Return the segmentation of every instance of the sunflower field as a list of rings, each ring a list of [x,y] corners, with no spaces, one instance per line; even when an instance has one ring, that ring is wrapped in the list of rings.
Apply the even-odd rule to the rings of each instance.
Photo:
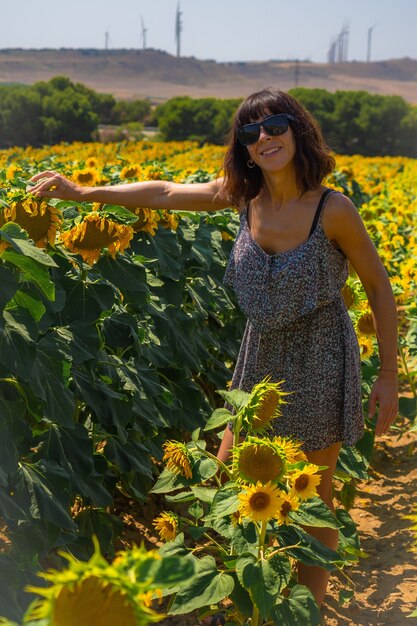
[[[164,612],[177,616],[195,611],[208,614],[223,602],[229,624],[321,623],[312,594],[292,580],[293,559],[341,571],[361,556],[360,544],[348,511],[355,497],[355,482],[366,478],[374,442],[374,423],[366,419],[366,433],[355,449],[342,449],[336,473],[338,506],[335,516],[316,495],[319,468],[308,464],[299,447],[284,440],[259,438],[261,406],[273,406],[266,420],[279,417],[280,403],[286,401],[279,387],[265,380],[249,394],[227,391],[245,322],[222,278],[239,221],[237,213],[230,209],[216,213],[152,211],[143,206],[131,211],[119,206],[34,199],[26,189],[31,175],[51,168],[86,186],[159,179],[181,182],[204,182],[220,174],[223,148],[189,142],[141,142],[120,144],[62,144],[45,149],[17,148],[0,152],[0,273],[2,282],[0,328],[0,505],[2,550],[0,554],[0,613],[8,624],[24,622],[41,626],[87,624],[135,626],[160,621]],[[417,161],[404,158],[338,157],[336,170],[326,183],[350,196],[359,209],[391,279],[399,311],[400,414],[393,431],[416,431],[417,319],[417,244],[414,226],[417,214]],[[123,525],[113,505],[119,495],[145,504],[150,497],[165,499],[154,525],[163,545],[153,551],[135,547],[114,553]],[[342,294],[358,335],[362,356],[364,407],[378,368],[375,332],[367,298],[353,269]],[[224,467],[210,450],[228,421],[236,432],[232,463]],[[340,544],[337,553],[325,548],[302,529],[307,525],[339,528]],[[265,460],[253,474],[252,455]],[[244,445],[238,442],[242,426],[248,434]],[[233,416],[223,405],[224,399],[235,409]],[[345,598],[352,594],[347,578]]]

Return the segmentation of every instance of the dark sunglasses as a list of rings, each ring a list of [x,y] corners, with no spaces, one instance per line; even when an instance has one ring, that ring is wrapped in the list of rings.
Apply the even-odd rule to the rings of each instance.
[[[289,120],[295,120],[294,115],[284,113],[282,114],[277,114],[266,117],[265,119],[259,122],[252,123],[241,126],[237,131],[237,138],[242,145],[247,146],[256,143],[260,136],[261,126],[267,134],[271,136],[275,136],[283,134],[288,130],[289,124]]]

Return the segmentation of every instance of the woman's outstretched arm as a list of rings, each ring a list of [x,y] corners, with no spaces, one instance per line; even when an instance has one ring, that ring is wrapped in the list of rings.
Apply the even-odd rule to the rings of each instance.
[[[165,209],[197,211],[214,211],[226,208],[231,205],[221,196],[222,178],[205,183],[185,184],[162,181],[148,181],[99,187],[86,187],[80,186],[54,171],[44,171],[32,177],[31,182],[35,183],[33,187],[28,188],[35,196],[56,198],[65,200],[88,201],[125,206],[130,209],[141,207],[153,209]]]

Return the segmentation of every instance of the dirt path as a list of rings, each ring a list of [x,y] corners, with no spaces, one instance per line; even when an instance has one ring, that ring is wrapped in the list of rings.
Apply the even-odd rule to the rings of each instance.
[[[372,473],[373,480],[359,485],[359,494],[350,513],[357,524],[363,550],[368,554],[368,558],[362,560],[347,572],[355,586],[355,599],[347,606],[341,607],[338,601],[339,589],[347,587],[341,575],[332,577],[326,602],[322,609],[323,624],[327,626],[364,625],[412,626],[417,620],[406,618],[417,606],[417,552],[410,552],[414,539],[409,529],[411,522],[403,517],[412,513],[417,501],[417,447],[412,454],[412,448],[417,442],[417,437],[404,434],[398,441],[393,435],[382,437],[375,451],[373,464],[375,469]]]

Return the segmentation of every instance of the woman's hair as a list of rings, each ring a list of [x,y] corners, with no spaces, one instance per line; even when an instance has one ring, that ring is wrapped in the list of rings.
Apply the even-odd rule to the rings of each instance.
[[[250,157],[247,148],[239,143],[237,136],[237,129],[243,125],[258,120],[264,116],[282,113],[287,113],[294,116],[296,120],[288,120],[293,133],[295,144],[295,154],[294,161],[297,186],[301,194],[319,186],[323,180],[335,167],[335,160],[330,154],[318,124],[309,112],[293,97],[287,93],[273,88],[266,88],[247,97],[240,105],[235,115],[228,142],[228,148],[224,161],[224,180],[220,194],[234,206],[240,207],[245,205],[259,194],[264,184],[264,179],[261,169],[257,166],[250,168],[246,164]]]

